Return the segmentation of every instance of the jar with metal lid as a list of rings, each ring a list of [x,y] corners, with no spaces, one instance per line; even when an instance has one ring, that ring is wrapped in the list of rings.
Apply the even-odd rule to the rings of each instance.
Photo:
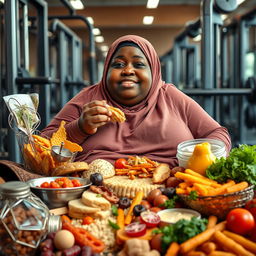
[[[36,249],[48,233],[56,231],[61,228],[61,221],[60,216],[51,215],[48,208],[38,197],[31,193],[29,185],[27,183],[16,181],[11,181],[0,185],[0,255],[9,256],[28,256],[35,255]]]

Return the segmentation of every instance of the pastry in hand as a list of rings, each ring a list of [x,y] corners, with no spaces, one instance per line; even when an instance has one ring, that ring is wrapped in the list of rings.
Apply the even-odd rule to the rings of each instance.
[[[126,119],[125,115],[122,110],[119,109],[111,106],[109,106],[109,110],[112,112],[111,119],[112,122],[124,122]]]

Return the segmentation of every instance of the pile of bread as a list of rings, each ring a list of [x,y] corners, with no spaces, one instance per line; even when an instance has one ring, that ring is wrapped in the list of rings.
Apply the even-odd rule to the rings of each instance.
[[[69,201],[68,206],[68,215],[73,218],[83,219],[84,217],[89,216],[93,217],[94,218],[106,218],[110,216],[111,212],[111,203],[106,199],[98,194],[95,193],[90,190],[85,190],[87,191],[84,191],[81,198]]]

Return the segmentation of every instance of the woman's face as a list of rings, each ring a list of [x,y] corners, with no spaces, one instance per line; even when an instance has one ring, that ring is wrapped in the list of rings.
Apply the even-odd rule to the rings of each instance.
[[[110,63],[107,76],[107,88],[112,98],[120,104],[128,106],[132,106],[137,104],[143,100],[147,95],[151,87],[152,79],[151,71],[150,66],[147,59],[143,53],[139,48],[131,46],[124,46],[119,49],[114,55]]]

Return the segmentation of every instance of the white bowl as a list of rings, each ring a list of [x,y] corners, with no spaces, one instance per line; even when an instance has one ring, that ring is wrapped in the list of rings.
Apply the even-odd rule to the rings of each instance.
[[[198,212],[190,209],[182,208],[171,208],[173,209],[168,209],[162,210],[157,213],[159,216],[161,220],[161,226],[173,224],[177,222],[182,219],[190,220],[192,217],[201,218],[201,214]]]

